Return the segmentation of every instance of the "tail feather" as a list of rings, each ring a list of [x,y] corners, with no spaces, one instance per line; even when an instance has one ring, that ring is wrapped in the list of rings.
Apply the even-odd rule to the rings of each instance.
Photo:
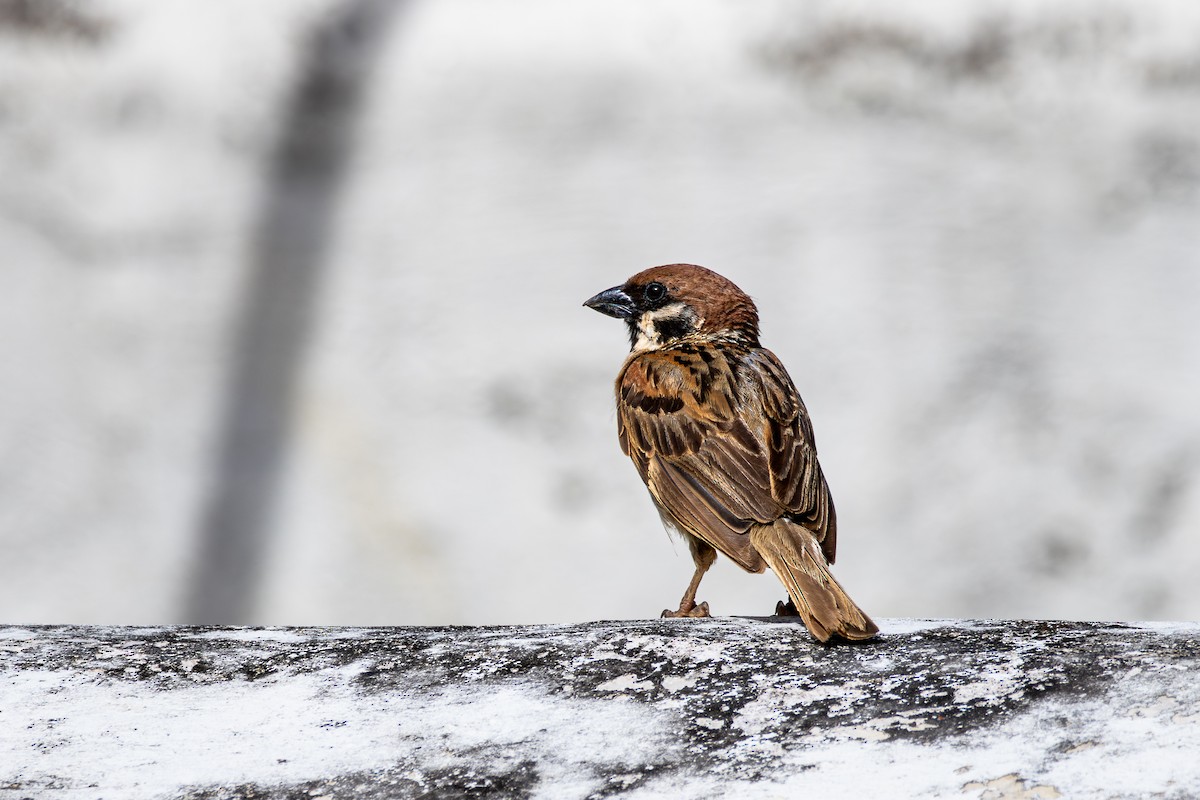
[[[871,620],[851,599],[829,571],[826,560],[815,537],[804,528],[780,520],[773,524],[753,527],[749,534],[751,544],[784,585],[810,633],[822,643],[836,635],[849,640],[866,640],[878,633],[878,628]]]

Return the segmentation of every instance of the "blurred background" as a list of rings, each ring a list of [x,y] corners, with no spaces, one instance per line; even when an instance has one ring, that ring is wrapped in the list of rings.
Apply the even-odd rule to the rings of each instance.
[[[654,616],[677,603],[692,569],[686,546],[670,541],[616,438],[611,384],[628,348],[621,324],[581,307],[583,299],[649,265],[686,260],[720,270],[758,300],[765,344],[782,356],[807,402],[840,517],[838,575],[865,609],[879,616],[1200,619],[1200,6],[1190,0],[821,2],[465,0],[0,0],[0,620],[13,623],[140,623],[405,624],[549,622]],[[768,614],[783,589],[720,560],[699,592],[719,614]]]

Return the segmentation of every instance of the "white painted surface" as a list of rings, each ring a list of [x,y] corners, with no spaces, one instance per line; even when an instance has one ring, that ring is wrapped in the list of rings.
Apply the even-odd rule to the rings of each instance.
[[[581,300],[650,264],[686,259],[727,273],[760,302],[766,343],[782,356],[808,403],[842,523],[837,575],[872,615],[1200,618],[1200,369],[1200,104],[1196,103],[1200,6],[1183,0],[1065,5],[921,2],[740,7],[722,2],[611,4],[437,0],[401,13],[371,97],[343,204],[259,610],[250,621],[325,623],[527,622],[651,616],[675,601],[691,571],[686,552],[674,552],[634,472],[617,451],[609,387],[626,347],[620,325],[579,307]],[[0,40],[0,248],[6,290],[0,293],[0,618],[20,622],[164,622],[179,618],[209,465],[239,277],[246,266],[261,180],[304,30],[329,3],[113,1],[88,5],[114,32],[97,48],[5,34]],[[700,590],[718,614],[766,613],[782,595],[776,582],[720,565]],[[995,34],[1001,48],[992,72],[960,76],[952,62]]]

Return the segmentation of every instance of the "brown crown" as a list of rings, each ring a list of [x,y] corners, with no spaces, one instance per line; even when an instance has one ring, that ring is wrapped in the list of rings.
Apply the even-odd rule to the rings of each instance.
[[[669,264],[650,268],[636,274],[627,281],[623,288],[632,297],[639,297],[649,283],[657,281],[666,287],[670,298],[689,304],[703,320],[700,330],[707,333],[731,332],[743,334],[756,343],[758,336],[758,312],[753,300],[731,281],[712,270],[693,264]]]

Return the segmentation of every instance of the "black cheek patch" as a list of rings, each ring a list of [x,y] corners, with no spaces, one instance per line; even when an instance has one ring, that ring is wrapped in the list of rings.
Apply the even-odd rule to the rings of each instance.
[[[694,331],[694,328],[690,321],[681,317],[671,317],[655,321],[655,329],[659,337],[660,341],[665,342],[683,337]]]

